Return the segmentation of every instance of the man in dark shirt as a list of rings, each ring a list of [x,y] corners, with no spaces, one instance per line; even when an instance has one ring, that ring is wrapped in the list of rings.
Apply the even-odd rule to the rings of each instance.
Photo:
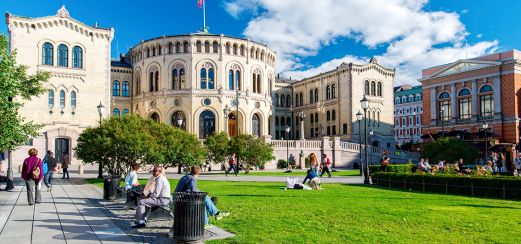
[[[54,168],[57,166],[57,162],[53,155],[52,151],[48,150],[47,153],[47,154],[43,161],[47,164],[47,171],[44,176],[44,182],[49,192],[52,190],[52,181],[54,172]]]
[[[197,179],[201,172],[201,168],[198,166],[192,166],[190,174],[183,176],[179,181],[175,189],[175,192],[201,192],[197,187],[196,183]],[[217,220],[219,220],[223,217],[229,216],[229,213],[224,212],[220,212],[216,207],[208,195],[205,198],[206,213],[205,216],[205,224],[206,226],[209,222],[208,214],[212,216]]]

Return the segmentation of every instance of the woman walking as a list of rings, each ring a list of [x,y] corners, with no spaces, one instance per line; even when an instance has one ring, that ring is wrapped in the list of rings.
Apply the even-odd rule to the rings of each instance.
[[[69,179],[69,175],[68,168],[70,164],[70,159],[67,152],[63,152],[63,154],[60,160],[61,162],[61,166],[63,170],[63,174],[62,179]],[[67,175],[66,177],[64,176]]]
[[[26,183],[27,196],[29,205],[33,205],[35,203],[41,203],[41,196],[40,192],[41,186],[41,181],[43,180],[44,174],[43,176],[42,160],[37,157],[38,151],[34,148],[32,148],[28,151],[29,157],[24,160],[22,170],[22,177]],[[36,195],[33,198],[33,188]]]

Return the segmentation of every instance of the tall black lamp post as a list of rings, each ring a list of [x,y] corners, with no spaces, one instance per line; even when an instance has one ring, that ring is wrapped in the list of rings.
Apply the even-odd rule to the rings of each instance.
[[[485,134],[485,164],[487,163],[488,157],[488,127],[489,127],[488,123],[484,123],[482,126],[484,130]]]
[[[362,149],[361,128],[361,124],[363,116],[364,115],[360,112],[362,111],[358,111],[358,112],[356,115],[356,116],[358,123],[359,131],[358,129],[359,141],[359,164],[360,176],[364,175],[363,174],[362,153]]]
[[[363,98],[361,101],[360,101],[362,109],[364,110],[364,136],[365,156],[364,164],[362,164],[365,165],[364,172],[364,184],[370,184],[368,166],[367,164],[368,160],[368,154],[367,135],[367,110],[369,106],[369,101],[366,97],[365,94]]]
[[[8,147],[7,154],[8,165],[7,168],[7,180],[5,189],[6,191],[10,191],[14,189],[13,177],[12,160],[12,150],[9,148]],[[11,103],[12,103],[13,99],[13,97],[8,97],[8,102]],[[15,142],[11,143],[14,144],[14,143]],[[0,61],[1,63],[1,59]]]
[[[372,158],[373,148],[372,149],[373,142],[373,137],[374,133],[372,129],[369,133],[370,137],[370,138],[369,142],[370,140],[369,146],[371,153],[371,155],[369,163],[371,165],[373,164],[372,161],[373,156]]]
[[[446,108],[442,107],[440,112],[441,114],[440,118],[441,118],[442,135],[442,137],[445,137],[444,125],[445,115],[444,113],[445,109]]]
[[[105,109],[100,100],[100,104],[97,106],[97,110],[99,115],[99,124],[101,127],[102,121],[102,116],[105,110]],[[98,163],[98,177],[96,178],[102,179],[103,177],[103,171],[101,157]]]
[[[291,129],[288,125],[285,129],[286,133],[286,137],[287,153],[287,169],[290,170],[289,153],[289,143],[290,131]]]

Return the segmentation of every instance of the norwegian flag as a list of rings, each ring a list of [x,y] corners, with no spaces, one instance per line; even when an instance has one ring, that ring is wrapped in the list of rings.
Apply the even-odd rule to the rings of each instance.
[[[198,0],[197,4],[199,8],[200,7],[201,8],[203,4],[204,0]]]

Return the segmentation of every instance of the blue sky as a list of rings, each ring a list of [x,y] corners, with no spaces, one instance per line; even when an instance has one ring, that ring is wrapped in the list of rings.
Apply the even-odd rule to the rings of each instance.
[[[460,59],[508,49],[520,48],[521,32],[517,30],[520,22],[516,17],[515,9],[521,9],[521,1],[505,0],[364,0],[206,0],[207,22],[211,33],[243,37],[266,43],[278,52],[278,71],[294,78],[303,78],[335,68],[342,62],[362,63],[374,56],[385,66],[396,69],[396,85],[407,83],[416,84],[422,69]],[[54,15],[64,3],[72,17],[89,25],[96,23],[103,27],[115,27],[112,57],[118,57],[116,49],[123,53],[139,41],[165,35],[193,33],[202,27],[202,10],[196,6],[196,0],[147,1],[147,8],[138,0],[121,1],[83,0],[1,0],[0,11],[22,16],[35,17]],[[7,33],[5,22],[0,28],[0,32]]]

